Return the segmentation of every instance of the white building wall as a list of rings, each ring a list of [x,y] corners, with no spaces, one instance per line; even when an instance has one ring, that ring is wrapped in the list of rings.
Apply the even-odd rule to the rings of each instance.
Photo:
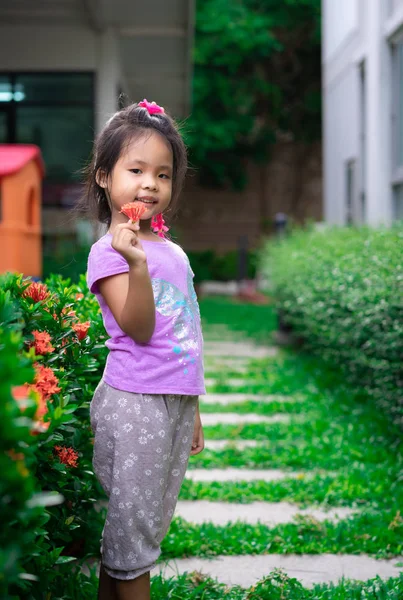
[[[359,144],[359,121],[357,108],[359,91],[356,78],[352,70],[348,69],[339,76],[333,86],[326,90],[324,121],[325,138],[324,155],[325,189],[324,197],[325,205],[325,219],[333,223],[342,224],[346,222],[346,206],[343,200],[346,194],[345,167],[346,163],[357,156]],[[347,101],[350,109],[346,110]]]
[[[356,208],[361,206],[361,191],[365,190],[365,209],[361,219],[369,224],[390,223],[394,215],[391,179],[392,167],[392,93],[393,87],[391,61],[391,40],[403,25],[403,0],[323,0],[323,59],[324,137],[324,217],[329,223],[342,224],[347,223],[347,161],[355,161],[356,168],[355,173],[354,200]],[[365,64],[365,94],[366,114],[363,120],[364,107],[360,77],[360,66]],[[354,214],[355,220],[360,221],[360,216],[357,210]],[[363,167],[365,176],[361,177]]]
[[[323,11],[324,41],[324,54],[325,60],[329,60],[336,50],[338,50],[343,43],[354,31],[358,23],[358,2],[355,0],[328,0],[324,2]]]
[[[65,26],[55,25],[47,26],[39,25],[35,22],[31,25],[13,25],[8,23],[0,26],[0,69],[14,71],[33,70],[37,71],[46,70],[97,70],[97,37],[91,29],[76,25]]]
[[[12,71],[16,72],[27,71],[92,71],[95,75],[95,125],[97,132],[105,122],[117,109],[117,96],[119,87],[122,83],[119,52],[116,36],[113,29],[108,29],[101,33],[79,25],[72,25],[62,26],[53,24],[49,26],[39,26],[35,23],[31,25],[6,25],[0,26],[0,71]]]

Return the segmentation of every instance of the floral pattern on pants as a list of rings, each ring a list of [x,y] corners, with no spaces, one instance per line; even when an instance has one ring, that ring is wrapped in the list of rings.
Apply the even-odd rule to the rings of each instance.
[[[167,531],[173,517],[178,495],[186,470],[192,443],[197,400],[197,396],[149,394],[126,392],[113,388],[101,379],[96,389],[90,406],[91,426],[95,437],[93,460],[94,471],[109,499],[106,519],[101,542],[102,563],[107,573],[117,579],[133,579],[151,570],[160,554],[160,544]]]

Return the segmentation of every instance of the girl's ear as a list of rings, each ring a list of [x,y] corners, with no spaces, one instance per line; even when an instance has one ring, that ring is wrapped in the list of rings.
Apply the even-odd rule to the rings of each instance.
[[[97,173],[96,174],[96,181],[99,186],[105,189],[108,187],[107,177],[105,171],[101,170],[103,169],[98,169]]]

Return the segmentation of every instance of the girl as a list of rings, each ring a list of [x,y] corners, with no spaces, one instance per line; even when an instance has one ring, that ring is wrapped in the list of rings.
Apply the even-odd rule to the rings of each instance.
[[[182,187],[187,167],[185,146],[173,120],[157,104],[144,101],[117,112],[107,123],[95,142],[94,156],[87,174],[86,202],[100,222],[108,224],[108,232],[92,246],[88,260],[87,283],[100,305],[106,330],[109,336],[106,345],[110,349],[103,376],[96,389],[90,406],[91,424],[95,436],[93,463],[95,472],[109,499],[107,515],[101,541],[100,599],[145,600],[150,598],[150,572],[160,554],[160,544],[170,525],[190,454],[195,455],[203,450],[204,440],[198,405],[198,396],[205,393],[202,356],[203,346],[198,305],[192,282],[193,274],[187,257],[179,246],[164,237],[165,227],[162,214],[172,210]],[[132,223],[120,210],[129,201],[145,209],[139,223]]]

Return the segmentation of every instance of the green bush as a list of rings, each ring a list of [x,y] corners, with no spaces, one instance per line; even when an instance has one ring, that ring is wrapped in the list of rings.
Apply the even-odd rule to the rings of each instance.
[[[49,240],[45,240],[43,251],[43,278],[46,279],[54,273],[58,274],[65,279],[69,278],[73,283],[77,283],[80,279],[81,274],[86,272],[87,268],[87,263],[90,247],[85,245],[80,244],[74,239],[66,239],[62,238],[52,238],[51,244]]]
[[[303,341],[306,347],[343,372],[348,380],[360,389],[364,395],[375,398],[381,409],[389,411],[396,422],[403,423],[402,372],[403,340],[403,266],[402,261],[403,223],[395,223],[390,229],[383,227],[376,229],[365,227],[329,227],[319,230],[310,225],[304,230],[294,230],[287,238],[268,242],[262,257],[263,268],[271,283],[271,292],[277,299],[277,308],[281,311],[285,321]]]
[[[199,283],[206,280],[223,281],[227,281],[236,280],[238,276],[238,252],[234,250],[223,254],[218,254],[212,250],[208,250],[197,252],[187,252],[192,268],[195,274],[195,283]],[[254,250],[249,250],[247,257],[247,278],[252,279],[256,276],[256,272],[258,259],[258,253]]]
[[[89,404],[103,368],[106,350],[104,346],[105,333],[98,304],[93,296],[82,294],[86,288],[84,277],[77,286],[54,275],[45,284],[32,284],[20,276],[8,274],[0,280],[0,379],[2,402],[0,406],[0,438],[3,451],[0,455],[2,474],[0,486],[0,505],[3,522],[0,535],[0,588],[2,598],[43,598],[44,590],[53,597],[74,598],[64,591],[64,580],[68,578],[84,591],[80,598],[94,597],[94,584],[71,566],[81,559],[98,554],[104,516],[94,511],[94,502],[103,494],[92,470],[92,435],[89,419]]]

